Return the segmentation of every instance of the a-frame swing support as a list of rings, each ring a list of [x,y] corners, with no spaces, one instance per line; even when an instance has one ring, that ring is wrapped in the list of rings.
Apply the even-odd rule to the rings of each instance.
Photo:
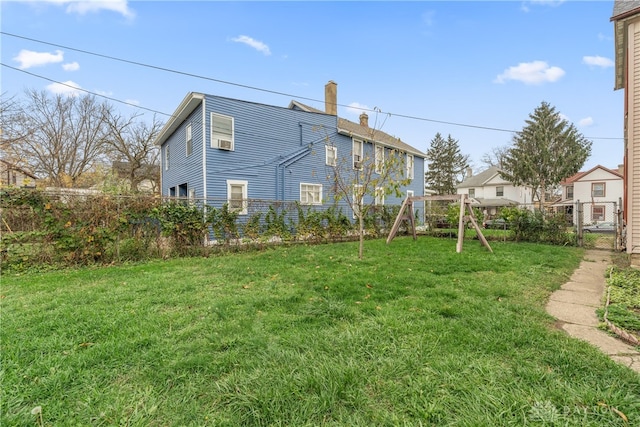
[[[493,252],[480,227],[477,222],[476,218],[470,203],[465,194],[461,195],[443,196],[423,196],[407,197],[404,201],[402,205],[386,241],[387,244],[391,242],[396,235],[400,226],[403,221],[408,221],[411,229],[414,240],[417,240],[413,204],[417,201],[439,200],[460,201],[460,211],[458,229],[458,238],[456,250],[459,254],[462,250],[464,238],[464,234],[467,222],[471,222],[482,244],[491,252]],[[469,215],[464,215],[466,209]]]

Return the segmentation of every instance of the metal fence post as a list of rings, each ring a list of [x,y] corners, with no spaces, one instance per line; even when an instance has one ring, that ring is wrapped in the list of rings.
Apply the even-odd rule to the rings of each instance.
[[[577,246],[582,248],[583,244],[583,234],[582,230],[583,226],[583,213],[582,211],[583,207],[578,198],[575,203],[576,226]]]

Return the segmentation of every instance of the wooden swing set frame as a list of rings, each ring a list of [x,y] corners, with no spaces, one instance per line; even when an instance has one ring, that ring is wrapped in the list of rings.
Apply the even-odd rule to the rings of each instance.
[[[472,224],[482,244],[493,254],[493,251],[483,234],[471,206],[471,202],[464,193],[460,195],[436,196],[421,196],[407,197],[404,201],[397,216],[393,226],[387,238],[386,243],[389,244],[396,235],[403,221],[408,221],[413,235],[413,239],[417,241],[413,204],[418,201],[460,201],[460,209],[458,229],[458,237],[456,251],[458,253],[462,252],[464,238],[464,234],[468,221]],[[467,209],[468,215],[464,214]]]

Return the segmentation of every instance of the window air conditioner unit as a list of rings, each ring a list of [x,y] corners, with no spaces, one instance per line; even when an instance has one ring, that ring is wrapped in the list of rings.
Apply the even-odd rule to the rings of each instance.
[[[219,139],[218,142],[218,148],[224,150],[231,150],[232,148],[232,142],[229,140],[225,140]]]
[[[361,169],[362,167],[362,162],[360,161],[354,161],[354,168],[357,169]]]

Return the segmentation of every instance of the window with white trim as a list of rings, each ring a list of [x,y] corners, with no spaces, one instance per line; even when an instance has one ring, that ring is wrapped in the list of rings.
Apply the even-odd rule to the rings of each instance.
[[[406,175],[408,179],[413,179],[414,177],[414,156],[410,154],[407,154],[406,163]]]
[[[572,185],[570,185],[566,187],[566,199],[573,199],[574,195],[574,186]]]
[[[471,198],[475,198],[475,188],[470,188],[468,191],[468,196]]]
[[[304,205],[322,205],[322,185],[318,184],[300,183],[300,203]]]
[[[504,186],[496,186],[496,197],[504,197]]]
[[[353,153],[353,165],[354,169],[362,169],[363,153],[364,145],[363,140],[353,139],[353,145],[352,149]]]
[[[169,170],[169,162],[170,154],[169,145],[166,145],[165,148],[165,170]]]
[[[376,145],[375,148],[375,172],[379,174],[383,173],[384,163],[384,159],[385,155],[384,151],[384,147],[380,145]]]
[[[211,147],[220,149],[234,151],[234,121],[233,117],[221,115],[215,113],[211,113]]]
[[[375,197],[374,204],[377,205],[384,205],[385,201],[385,192],[383,187],[376,187],[375,192]]]
[[[231,211],[237,212],[242,215],[247,214],[247,195],[248,181],[238,180],[227,180],[227,196],[228,206]]]
[[[192,151],[192,128],[191,124],[188,124],[186,128],[186,155],[187,157],[191,155]]]
[[[337,147],[335,146],[327,145],[325,146],[326,150],[326,165],[335,167],[337,164]]]
[[[592,183],[592,197],[605,197],[606,191],[606,183],[602,182],[598,182],[600,183]]]

